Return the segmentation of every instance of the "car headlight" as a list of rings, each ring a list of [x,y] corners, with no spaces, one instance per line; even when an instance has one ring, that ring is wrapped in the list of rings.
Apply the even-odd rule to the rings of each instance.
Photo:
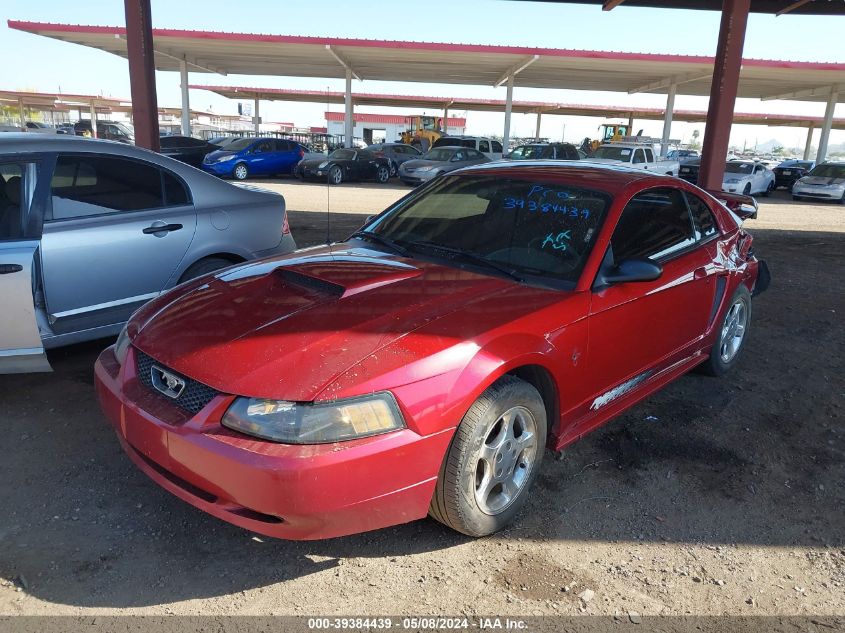
[[[417,169],[418,172],[428,172],[433,170],[437,168],[434,166],[425,166]]]
[[[322,169],[328,166],[329,164],[329,162],[327,161],[323,161],[318,165],[318,169]]]
[[[726,183],[729,183],[734,184],[740,182],[740,179],[736,178],[727,178],[723,181]]]
[[[391,393],[384,392],[365,396],[320,403],[305,403],[249,398],[237,398],[225,413],[221,421],[223,426],[253,436],[281,443],[298,444],[320,444],[366,437],[404,428],[405,424],[398,406]]]
[[[130,343],[130,339],[127,332],[127,325],[125,325],[120,332],[114,347],[114,354],[119,364],[123,365],[129,350]]]
[[[236,155],[225,155],[225,156],[218,158],[216,162],[224,162],[234,160],[236,157]]]

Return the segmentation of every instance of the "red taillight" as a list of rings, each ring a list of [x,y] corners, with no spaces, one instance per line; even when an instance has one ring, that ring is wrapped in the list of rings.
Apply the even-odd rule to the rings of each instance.
[[[282,235],[286,235],[290,234],[290,228],[286,211],[284,213],[282,231]]]
[[[299,153],[300,158],[303,158],[305,154],[304,150],[300,148]]]

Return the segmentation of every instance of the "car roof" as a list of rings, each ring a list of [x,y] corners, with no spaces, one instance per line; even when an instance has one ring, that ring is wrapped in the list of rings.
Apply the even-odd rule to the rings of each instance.
[[[614,194],[626,186],[639,180],[651,178],[672,178],[642,170],[621,166],[592,163],[588,160],[572,161],[527,160],[525,161],[495,161],[463,168],[451,173],[456,174],[479,174],[516,177],[523,176],[536,176],[538,172],[548,175],[551,179],[578,183],[588,188],[592,183],[596,183],[595,188]]]

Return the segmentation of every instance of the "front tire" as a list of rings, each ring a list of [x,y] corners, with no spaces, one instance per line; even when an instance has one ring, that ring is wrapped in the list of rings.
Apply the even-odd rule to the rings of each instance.
[[[484,391],[466,413],[457,429],[441,468],[429,512],[432,518],[455,530],[474,537],[486,536],[506,527],[525,504],[531,486],[537,475],[543,457],[547,430],[546,408],[540,394],[531,384],[512,376],[505,376]]]
[[[335,185],[341,184],[343,180],[343,176],[341,168],[335,164],[330,170],[328,174],[328,179],[330,184]]]
[[[249,169],[245,163],[238,163],[233,169],[232,175],[234,179],[241,181],[246,179],[249,174]]]
[[[745,187],[743,191],[743,194],[749,196],[747,195],[751,195],[751,185],[749,182]]]
[[[751,321],[752,307],[751,294],[745,285],[740,284],[733,296],[719,326],[718,335],[710,352],[710,358],[701,365],[701,370],[705,373],[712,376],[722,376],[730,371],[736,364],[744,347]]]
[[[774,192],[775,186],[773,182],[768,185],[766,190],[762,194],[762,196],[768,197],[773,190]]]

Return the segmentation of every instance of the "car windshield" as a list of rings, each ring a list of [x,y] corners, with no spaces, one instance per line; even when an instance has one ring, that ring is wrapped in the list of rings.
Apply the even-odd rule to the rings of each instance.
[[[823,164],[817,166],[809,172],[808,176],[840,179],[845,177],[845,164]]]
[[[731,173],[748,174],[752,173],[753,165],[749,163],[735,162],[726,162],[725,173]]]
[[[420,158],[424,160],[437,161],[449,161],[454,154],[454,150],[448,149],[438,148],[440,149],[434,149],[430,151]]]
[[[509,158],[514,159],[536,159],[541,157],[544,150],[547,146],[543,145],[524,145],[516,148],[509,154]]]
[[[114,123],[115,127],[119,129],[122,133],[128,136],[134,136],[134,130],[127,125],[123,123]]]
[[[544,283],[565,282],[567,286],[576,282],[593,246],[611,197],[607,194],[576,185],[537,180],[504,178],[500,175],[466,175],[442,177],[419,193],[396,204],[365,230],[387,239],[413,253],[444,258],[454,263],[469,262],[483,267],[488,261],[490,272],[507,270],[512,275]]]
[[[609,145],[605,145],[598,148],[594,153],[594,157],[600,159],[607,159],[628,162],[632,152],[632,149],[627,147],[620,147]]]
[[[236,140],[235,140],[225,146],[227,151],[238,152],[246,149],[252,145],[256,140],[252,138],[241,138]]]
[[[340,160],[351,160],[355,158],[355,151],[348,149],[337,149],[331,153],[329,157],[333,159]]]

